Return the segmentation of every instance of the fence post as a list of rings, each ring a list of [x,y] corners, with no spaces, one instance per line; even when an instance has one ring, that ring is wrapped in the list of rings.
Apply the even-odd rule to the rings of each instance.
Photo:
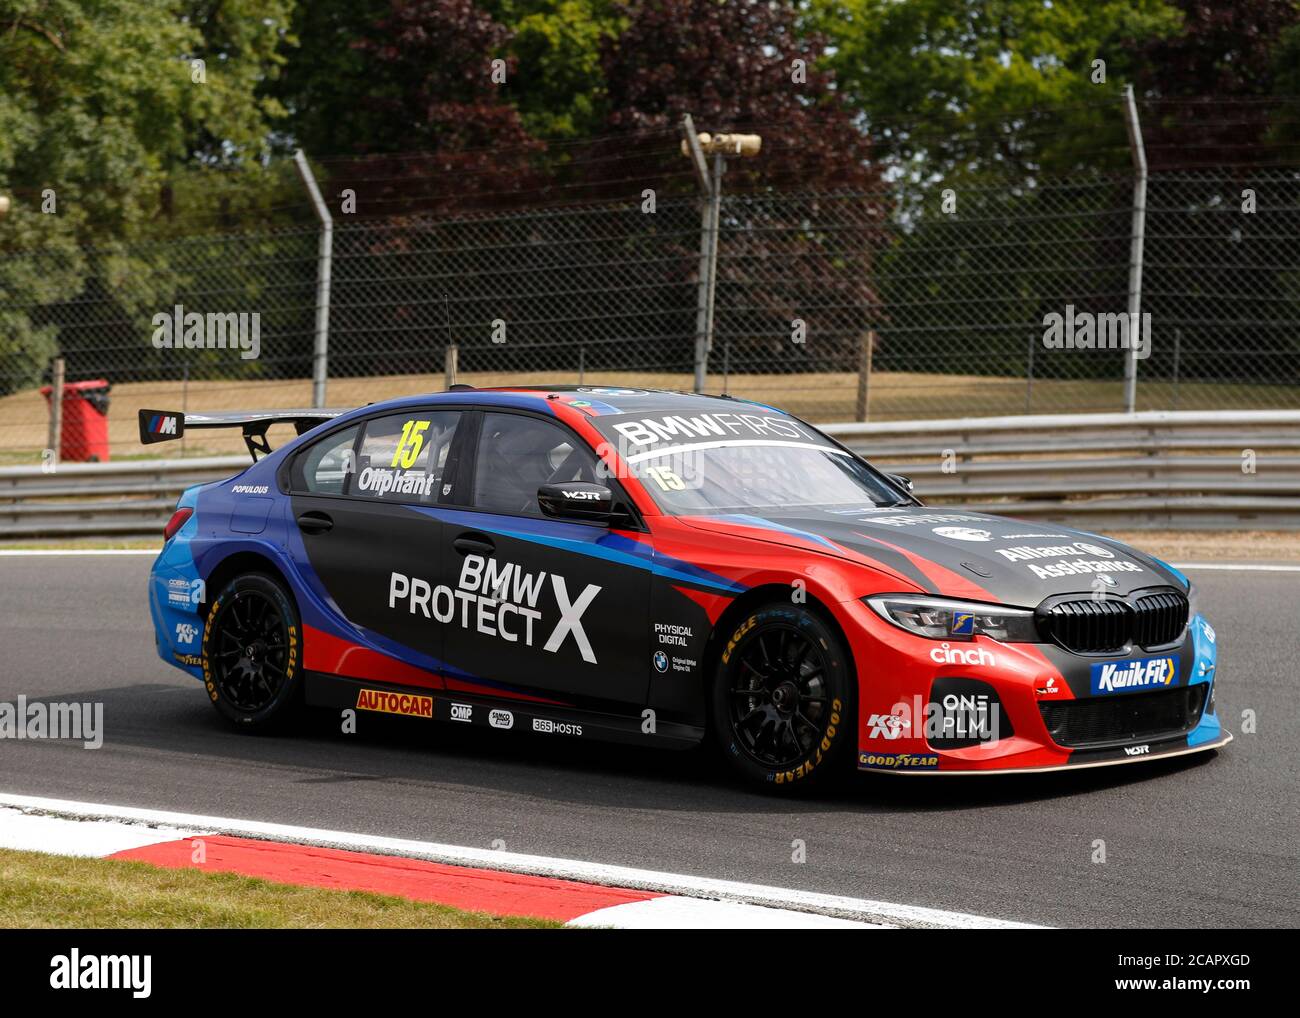
[[[857,396],[855,410],[855,420],[866,422],[869,418],[870,381],[872,372],[873,352],[875,341],[875,329],[867,331],[861,338],[860,343]]]
[[[1176,411],[1179,406],[1179,384],[1180,362],[1181,332],[1181,328],[1175,330],[1173,360],[1173,380],[1172,409]]]
[[[52,368],[50,408],[51,412],[48,434],[48,448],[52,457],[51,464],[58,465],[61,453],[62,415],[63,392],[65,383],[65,359],[60,356],[53,360]]]
[[[313,357],[313,407],[325,406],[328,371],[328,344],[332,251],[333,220],[328,208],[324,202],[311,169],[301,148],[295,150],[294,163],[308,191],[321,225],[318,248],[315,338]]]
[[[1031,331],[1029,341],[1027,355],[1025,411],[1026,415],[1031,411],[1032,403],[1032,390],[1034,374],[1035,350],[1039,337]]]
[[[1124,115],[1135,173],[1132,206],[1132,222],[1128,290],[1128,332],[1131,348],[1125,353],[1125,381],[1124,396],[1126,413],[1134,413],[1136,408],[1137,368],[1138,363],[1136,339],[1141,333],[1141,304],[1146,208],[1146,196],[1148,171],[1143,140],[1132,85],[1126,85],[1124,92]]]
[[[450,342],[445,349],[445,389],[449,390],[455,384],[458,370],[458,345]]]
[[[712,336],[712,294],[711,277],[716,264],[716,246],[717,242],[715,209],[717,197],[715,189],[720,182],[721,156],[714,160],[714,174],[710,174],[691,115],[685,114],[682,123],[687,150],[694,166],[704,200],[702,207],[697,292],[697,306],[694,362],[694,391],[701,392],[705,390]]]

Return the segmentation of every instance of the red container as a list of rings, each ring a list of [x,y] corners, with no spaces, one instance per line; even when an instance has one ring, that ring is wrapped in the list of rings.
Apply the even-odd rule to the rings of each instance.
[[[63,390],[61,435],[59,457],[63,462],[106,462],[110,459],[108,436],[108,414],[110,385],[105,379],[65,383]],[[42,386],[40,391],[49,404],[53,386]]]

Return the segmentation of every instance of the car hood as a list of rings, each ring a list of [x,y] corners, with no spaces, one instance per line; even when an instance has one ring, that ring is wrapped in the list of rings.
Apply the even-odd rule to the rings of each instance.
[[[1056,594],[1101,592],[1118,595],[1158,585],[1186,589],[1187,579],[1167,565],[1118,541],[1055,524],[988,515],[955,507],[932,508],[913,506],[896,509],[837,506],[756,511],[752,513],[685,517],[684,523],[699,529],[741,535],[791,547],[830,554],[894,573],[928,592],[1031,607]]]

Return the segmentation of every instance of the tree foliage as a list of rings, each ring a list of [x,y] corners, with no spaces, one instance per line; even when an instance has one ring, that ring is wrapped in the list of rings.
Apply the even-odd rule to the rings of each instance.
[[[1022,176],[1044,172],[1065,172],[1098,165],[1098,158],[1123,159],[1123,128],[1115,102],[1120,84],[1132,80],[1139,65],[1135,52],[1139,42],[1166,37],[1178,29],[1179,14],[1163,0],[934,0],[813,0],[809,15],[811,22],[834,37],[837,46],[827,62],[836,72],[846,98],[863,116],[882,153],[914,165],[920,173],[940,174],[949,179],[999,172]]]
[[[173,0],[0,0],[0,189],[12,195],[13,207],[0,225],[0,253],[41,249],[41,256],[0,258],[0,376],[0,388],[27,384],[54,351],[56,327],[35,311],[55,298],[71,299],[110,261],[120,273],[127,244],[145,235],[168,211],[166,197],[172,176],[198,164],[229,164],[259,157],[267,148],[269,124],[280,111],[275,101],[258,95],[261,83],[275,74],[290,0],[224,0],[220,3]],[[196,73],[195,59],[205,61],[202,75]]]

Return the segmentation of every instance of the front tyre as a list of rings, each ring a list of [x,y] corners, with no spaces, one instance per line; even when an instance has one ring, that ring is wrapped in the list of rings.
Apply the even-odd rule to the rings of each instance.
[[[728,635],[716,662],[712,694],[712,728],[726,757],[749,780],[787,788],[815,783],[834,771],[855,740],[853,726],[856,676],[841,638],[819,615],[801,606],[777,603],[764,606],[741,619]]]
[[[243,728],[268,729],[285,719],[299,700],[300,678],[301,628],[294,602],[278,582],[263,574],[251,573],[235,577],[210,605],[203,633],[202,652],[204,683],[211,702],[224,717]]]

